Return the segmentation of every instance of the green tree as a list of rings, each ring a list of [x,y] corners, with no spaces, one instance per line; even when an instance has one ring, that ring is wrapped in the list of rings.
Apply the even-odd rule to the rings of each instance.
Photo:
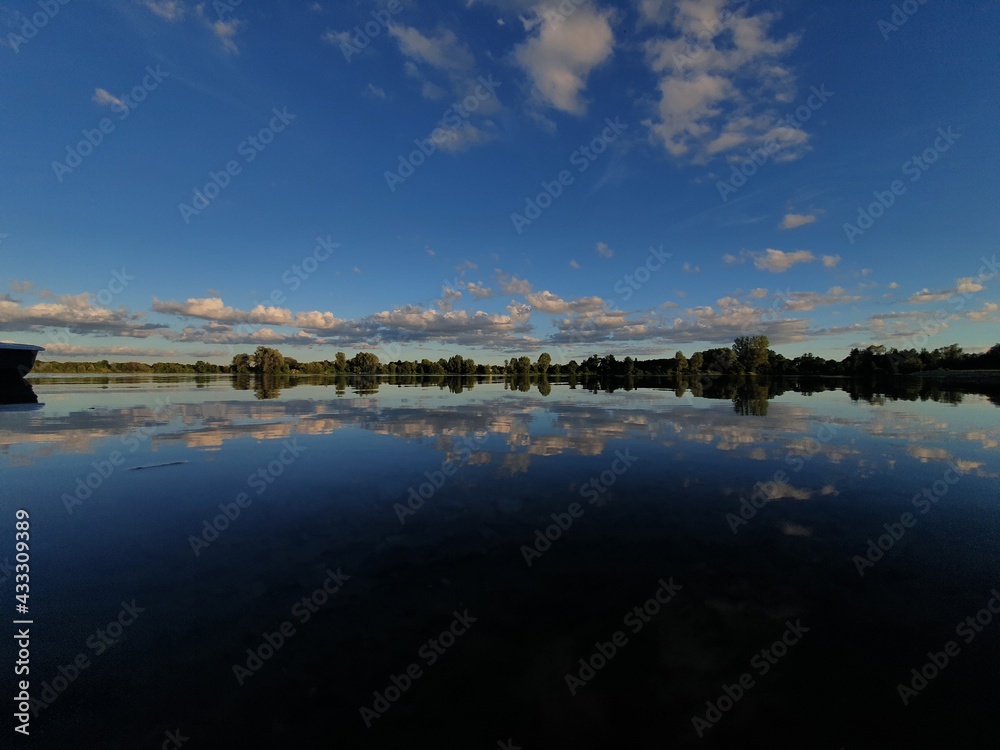
[[[543,352],[538,358],[537,363],[538,372],[543,375],[547,374],[551,365],[551,356],[547,352]]]
[[[354,372],[361,374],[373,374],[377,372],[379,368],[379,358],[373,352],[358,352],[355,356],[349,363],[350,369]]]
[[[344,352],[336,352],[335,357],[335,361],[334,365],[337,373],[342,373],[346,372],[347,368],[347,360],[346,356]]]
[[[234,356],[231,363],[231,372],[234,374],[246,374],[251,372],[252,366],[250,354],[245,353],[241,353]]]
[[[740,336],[735,339],[732,349],[736,359],[745,373],[750,374],[756,373],[758,369],[767,363],[768,357],[769,339],[763,335],[755,335],[753,336]]]
[[[256,350],[254,356],[254,371],[260,374],[275,374],[280,372],[285,369],[285,365],[284,358],[278,350],[269,347],[259,346]]]
[[[697,352],[689,359],[689,369],[694,372],[700,372],[704,366],[704,356],[701,352]]]
[[[687,372],[688,368],[688,361],[685,355],[681,351],[677,351],[675,355],[676,367],[677,374],[683,374]]]

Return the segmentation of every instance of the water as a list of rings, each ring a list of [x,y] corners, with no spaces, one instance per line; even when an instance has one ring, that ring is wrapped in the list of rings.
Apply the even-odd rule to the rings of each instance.
[[[678,393],[671,388],[601,391],[559,383],[506,386],[501,382],[307,380],[235,387],[227,377],[36,377],[32,384],[42,407],[0,411],[0,491],[4,557],[13,562],[13,510],[24,507],[31,515],[31,692],[48,702],[30,724],[34,747],[159,748],[179,731],[186,747],[235,747],[254,738],[271,747],[498,747],[498,740],[525,748],[649,746],[883,748],[995,739],[1000,624],[987,608],[998,586],[1000,435],[996,394],[924,392],[882,395],[851,383],[805,392],[765,386]],[[949,662],[904,704],[898,688],[952,640]],[[0,570],[7,612],[13,580]],[[4,665],[16,658],[5,637]]]

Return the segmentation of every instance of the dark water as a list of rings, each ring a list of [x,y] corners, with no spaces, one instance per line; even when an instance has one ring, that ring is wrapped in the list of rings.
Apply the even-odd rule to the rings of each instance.
[[[0,560],[14,561],[14,510],[23,507],[31,516],[31,693],[36,702],[30,741],[33,748],[160,748],[180,732],[185,749],[260,746],[281,748],[384,747],[498,748],[683,747],[862,748],[996,746],[1000,646],[1000,601],[990,592],[1000,587],[1000,410],[985,394],[880,395],[867,386],[805,393],[768,386],[697,395],[653,388],[608,392],[558,383],[509,388],[503,384],[307,382],[233,386],[227,378],[36,378],[32,379],[41,407],[0,410]],[[12,733],[12,576],[3,571],[5,748]],[[913,682],[931,652],[942,666]],[[866,559],[869,541],[894,532]],[[901,698],[899,684],[921,689]]]

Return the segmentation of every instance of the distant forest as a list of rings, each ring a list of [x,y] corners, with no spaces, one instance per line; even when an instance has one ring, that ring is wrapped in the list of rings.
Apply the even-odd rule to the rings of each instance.
[[[1000,369],[1000,342],[982,354],[965,353],[956,343],[933,350],[897,349],[874,344],[863,349],[854,348],[843,360],[825,359],[809,353],[790,359],[773,351],[766,336],[739,336],[731,347],[714,348],[687,356],[678,350],[672,357],[641,360],[627,356],[619,360],[614,354],[592,355],[580,362],[553,363],[548,353],[542,353],[535,361],[526,356],[505,360],[503,365],[478,364],[472,359],[456,354],[447,359],[381,362],[378,356],[369,351],[359,352],[350,358],[338,351],[333,358],[303,363],[272,348],[260,346],[253,354],[243,353],[234,356],[230,365],[218,365],[199,360],[193,364],[162,362],[151,365],[137,362],[70,362],[38,361],[34,373],[92,373],[96,374],[173,373],[253,375],[299,374],[306,375],[468,375],[625,378],[646,376],[751,375],[782,377],[805,375],[819,376],[898,375],[945,370],[977,370]]]

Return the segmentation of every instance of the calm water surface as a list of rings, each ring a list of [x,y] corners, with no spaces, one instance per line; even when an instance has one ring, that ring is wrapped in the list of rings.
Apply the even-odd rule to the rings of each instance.
[[[711,398],[651,387],[610,393],[557,383],[524,391],[496,382],[464,386],[301,382],[295,387],[235,389],[229,378],[36,378],[32,380],[41,408],[0,411],[0,559],[13,557],[13,509],[28,508],[32,525],[32,692],[36,698],[82,653],[88,665],[49,693],[32,724],[32,747],[158,748],[179,728],[188,748],[238,747],[251,739],[280,748],[383,747],[497,748],[500,740],[521,748],[667,747],[883,748],[996,745],[1000,617],[987,609],[998,586],[1000,415],[996,400],[970,393],[935,400],[858,399],[843,390]],[[899,689],[951,640],[957,655],[904,704]],[[133,600],[137,612],[100,636]],[[4,671],[15,657],[5,642]]]

